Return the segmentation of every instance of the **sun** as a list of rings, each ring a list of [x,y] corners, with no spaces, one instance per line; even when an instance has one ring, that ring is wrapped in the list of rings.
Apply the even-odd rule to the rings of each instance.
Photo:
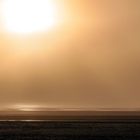
[[[2,5],[2,13],[4,24],[5,29],[10,32],[15,33],[20,33],[25,34],[29,33],[40,32],[48,30],[54,27],[57,21],[56,22],[56,17],[57,9],[54,0],[3,0]]]

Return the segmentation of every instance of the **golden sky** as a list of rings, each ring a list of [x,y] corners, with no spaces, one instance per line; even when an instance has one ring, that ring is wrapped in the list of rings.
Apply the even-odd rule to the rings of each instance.
[[[26,105],[39,105],[49,107],[60,107],[71,108],[75,107],[100,108],[140,108],[140,90],[140,39],[140,0],[53,0],[52,6],[54,4],[56,8],[55,13],[56,23],[47,30],[29,33],[12,32],[6,29],[2,10],[1,9],[0,24],[0,105],[4,106],[8,106],[21,104]],[[7,0],[2,0],[0,4],[2,9],[2,2]],[[11,18],[8,22],[13,19]]]

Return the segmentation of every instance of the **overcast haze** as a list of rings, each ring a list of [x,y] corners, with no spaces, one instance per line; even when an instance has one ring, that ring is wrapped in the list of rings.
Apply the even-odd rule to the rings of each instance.
[[[59,13],[59,19],[60,21],[57,27],[47,32],[31,35],[24,36],[20,35],[12,35],[3,30],[1,21],[0,44],[0,105],[3,106],[28,105],[36,105],[48,107],[59,107],[71,108],[75,107],[77,108],[81,107],[88,108],[140,108],[140,0],[61,0],[57,0],[58,6],[61,7]]]

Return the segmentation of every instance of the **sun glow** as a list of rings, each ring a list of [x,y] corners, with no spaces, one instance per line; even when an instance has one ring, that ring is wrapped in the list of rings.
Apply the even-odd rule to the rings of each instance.
[[[42,32],[50,29],[54,27],[57,21],[56,18],[57,9],[54,1],[52,0],[3,0],[2,7],[2,14],[4,22],[5,29],[10,32],[15,33],[20,33],[24,34],[38,32]]]

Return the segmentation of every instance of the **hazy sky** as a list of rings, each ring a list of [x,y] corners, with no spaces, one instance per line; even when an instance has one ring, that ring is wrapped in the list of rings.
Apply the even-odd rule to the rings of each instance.
[[[2,24],[2,18],[0,19],[1,23],[0,42],[0,105],[16,105],[25,104],[42,105],[50,107],[63,107],[67,108],[76,107],[103,108],[101,107],[113,108],[139,108],[140,106],[139,99],[140,101],[140,18],[140,0],[57,0],[56,2],[59,10],[58,15],[58,19],[59,21],[57,26],[47,32],[32,34],[34,35],[17,35],[4,31]]]

